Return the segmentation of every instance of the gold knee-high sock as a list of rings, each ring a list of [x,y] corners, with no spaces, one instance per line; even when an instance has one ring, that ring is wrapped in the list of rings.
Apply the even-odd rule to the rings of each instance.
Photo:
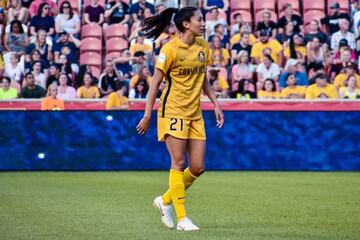
[[[197,177],[192,174],[189,169],[190,168],[186,168],[184,172],[183,179],[183,181],[185,186],[185,190],[189,188],[197,178]],[[172,200],[171,193],[169,188],[162,196],[163,202],[166,205],[171,204]]]
[[[180,220],[187,216],[186,215],[185,206],[185,188],[183,180],[183,177],[184,173],[180,171],[172,170],[171,168],[169,178],[169,186],[170,192],[172,199],[173,205],[175,209],[176,215],[179,221]]]

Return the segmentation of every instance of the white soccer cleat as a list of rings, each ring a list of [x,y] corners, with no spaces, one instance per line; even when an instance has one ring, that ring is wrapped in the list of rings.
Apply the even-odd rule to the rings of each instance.
[[[158,209],[159,209],[161,215],[161,219],[164,224],[167,228],[174,228],[174,223],[172,215],[172,209],[171,205],[164,205],[163,203],[162,196],[159,196],[154,199],[153,206]]]
[[[184,231],[198,231],[201,229],[195,225],[189,218],[185,217],[185,218],[177,223],[177,230]]]

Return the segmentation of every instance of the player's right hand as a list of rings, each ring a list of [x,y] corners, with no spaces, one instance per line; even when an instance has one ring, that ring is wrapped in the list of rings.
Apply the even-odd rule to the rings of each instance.
[[[136,128],[138,133],[138,134],[143,135],[144,135],[150,126],[150,118],[144,117],[140,120],[140,121]]]

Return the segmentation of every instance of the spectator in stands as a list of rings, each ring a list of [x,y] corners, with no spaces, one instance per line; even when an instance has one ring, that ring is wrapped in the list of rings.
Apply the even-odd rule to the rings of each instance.
[[[297,59],[300,65],[304,66],[306,65],[307,51],[303,43],[303,36],[299,33],[295,33],[290,39],[290,41],[289,46],[285,48],[285,52],[284,55],[286,58],[286,60],[291,59],[289,58]]]
[[[0,96],[0,99],[10,99],[17,98],[18,96],[17,90],[14,88],[10,86],[11,80],[11,79],[5,76],[1,78]]]
[[[46,89],[48,89],[49,85],[50,85],[54,82],[58,84],[59,85],[60,68],[59,64],[53,63],[52,63],[49,68],[49,76],[47,77],[46,84]]]
[[[138,51],[142,51],[142,52],[151,54],[153,49],[152,50],[152,46],[149,45],[144,42],[145,38],[143,32],[138,32],[138,34],[136,38],[135,37],[135,41],[132,45],[131,43],[130,50],[131,54],[134,55],[134,53]]]
[[[257,98],[262,99],[276,99],[281,97],[280,93],[276,90],[276,85],[273,79],[266,79],[264,83],[264,85],[263,89],[258,91],[257,96]]]
[[[56,83],[52,83],[49,87],[47,97],[45,97],[42,101],[41,105],[41,109],[42,111],[46,110],[50,111],[59,110],[64,110],[64,102],[62,99],[58,99],[57,97],[58,93],[58,87]]]
[[[206,20],[206,24],[205,26],[206,32],[206,36],[208,37],[215,34],[215,27],[217,24],[221,24],[225,27],[227,28],[227,21],[224,19],[219,18],[219,11],[217,7],[212,7],[210,10],[210,16],[211,18]]]
[[[323,62],[326,51],[326,49],[322,46],[319,38],[315,36],[313,36],[311,40],[307,43],[306,47],[307,51],[307,60],[308,64],[315,63]]]
[[[126,88],[123,82],[122,81],[118,81],[114,84],[116,84],[115,89],[117,89],[116,91],[110,94],[107,100],[106,107],[107,110],[120,110],[129,109],[129,105],[127,97],[125,95]]]
[[[77,97],[80,98],[98,98],[100,97],[100,93],[98,87],[93,85],[92,79],[92,75],[88,73],[85,73],[83,77],[83,84],[77,91]]]
[[[107,5],[106,10],[104,15],[106,20],[106,23],[104,23],[104,28],[105,30],[109,23],[109,25],[114,24],[128,24],[130,20],[130,8],[128,4],[121,0],[114,0],[116,1],[109,2]]]
[[[35,80],[33,74],[31,73],[27,73],[26,72],[25,77],[26,86],[22,88],[20,95],[21,98],[41,98],[45,97],[46,93],[45,89],[35,84]]]
[[[316,83],[313,84],[308,87],[306,91],[306,95],[305,98],[308,99],[316,99],[320,98],[325,99],[336,99],[338,98],[338,94],[336,89],[334,85],[328,83],[326,75],[320,73],[315,76]]]
[[[1,54],[4,50],[3,38],[5,30],[4,22],[1,18],[1,15],[3,15],[3,12],[2,14],[0,10],[0,52]]]
[[[85,24],[96,23],[100,25],[102,25],[104,22],[104,14],[105,10],[103,6],[99,5],[98,0],[91,0],[90,5],[86,6],[84,12],[84,20]],[[111,2],[115,5],[116,5],[116,1],[114,2],[115,1]],[[108,4],[111,6],[111,3]]]
[[[74,74],[73,73],[71,66],[71,64],[65,54],[61,54],[59,57],[59,61],[58,63],[60,68],[60,72],[66,73],[69,78],[69,79],[73,79]]]
[[[68,74],[62,73],[60,73],[59,78],[59,82],[57,98],[64,100],[71,100],[76,98],[77,96],[76,89],[70,86],[69,85],[70,80],[67,75]]]
[[[136,88],[136,85],[138,82],[143,80],[146,81],[148,87],[150,86],[152,81],[152,77],[150,72],[149,69],[143,66],[141,66],[136,74],[132,77],[129,85],[130,91],[135,88]]]
[[[278,65],[274,62],[272,58],[269,54],[265,54],[263,58],[263,61],[258,65],[256,70],[257,74],[257,78],[256,87],[258,89],[262,89],[264,85],[265,80],[268,79],[273,79],[276,84],[275,84],[277,87],[280,73],[280,69]]]
[[[28,9],[22,6],[22,1],[20,0],[10,0],[10,2],[7,15],[7,22],[11,22],[16,19],[25,24],[27,23],[28,19]]]
[[[76,76],[74,87],[78,88],[83,85],[83,79],[85,74],[89,74],[91,75],[92,83],[95,85],[97,85],[99,81],[99,80],[93,75],[91,67],[88,65],[81,65],[80,68],[79,72]],[[70,77],[69,79],[71,79]]]
[[[136,23],[142,20],[142,13],[143,15],[147,8],[148,9],[150,10],[152,14],[155,14],[155,9],[154,5],[150,3],[145,0],[140,0],[136,3],[131,5],[130,10],[130,14],[131,12],[133,22]]]
[[[350,53],[350,60],[354,62],[356,62],[356,54],[355,50],[350,49],[350,47],[347,40],[345,39],[341,39],[339,43],[339,47],[337,51],[334,52],[334,57],[333,55],[334,61],[334,63],[338,63],[341,62],[340,57],[341,53],[342,55],[344,51],[349,51]]]
[[[38,14],[40,8],[41,9],[41,4],[45,3],[49,6],[51,11],[50,10],[50,15],[52,16],[56,15],[58,11],[57,10],[57,6],[55,2],[56,1],[50,0],[34,0],[33,2],[32,0],[30,7],[29,6],[29,11],[30,17],[33,17]],[[24,2],[23,0],[23,4],[24,6]]]
[[[28,72],[32,70],[32,65],[33,67],[34,62],[39,61],[41,62],[41,68],[43,72],[47,75],[47,73],[49,66],[49,62],[46,60],[41,59],[41,55],[39,50],[33,50],[31,54],[30,55],[29,61],[26,61],[25,64],[25,71],[23,72]]]
[[[355,35],[353,33],[349,32],[349,26],[350,22],[346,19],[340,19],[339,22],[340,30],[334,33],[331,37],[331,49],[335,51],[337,51],[339,47],[339,43],[341,39],[346,39],[348,42],[349,46],[352,50],[356,49]]]
[[[165,44],[171,40],[176,37],[177,31],[175,24],[171,24],[155,41],[155,48],[154,52],[156,56],[158,56],[160,52],[161,47],[165,45]]]
[[[294,74],[297,84],[301,86],[307,86],[309,83],[308,78],[306,73],[299,71],[299,64],[298,60],[290,58],[287,62],[285,67],[285,71],[281,74],[279,80],[279,84],[281,88],[282,89],[286,87],[287,87],[286,79],[289,74]]]
[[[4,75],[10,78],[12,82],[13,81],[17,81],[16,82],[20,83],[23,77],[24,73],[24,66],[19,62],[20,60],[19,56],[16,52],[12,52],[10,56],[10,63],[5,65],[5,71]]]
[[[67,58],[70,63],[71,63],[71,67],[73,72],[78,73],[79,71],[77,52],[77,48],[79,48],[81,44],[82,43],[71,34],[69,34],[65,31],[63,31],[59,33],[60,37],[56,43],[55,43],[53,48],[54,50],[54,59],[56,63],[60,63],[60,59],[59,58],[61,54],[65,54]]]
[[[294,15],[292,4],[290,3],[286,3],[288,4],[284,4],[283,9],[285,15],[279,19],[278,24],[278,29],[279,33],[280,33],[284,32],[285,26],[286,26],[288,22],[292,22],[294,26],[294,32],[296,33],[300,33],[298,32],[304,33],[304,30],[303,21],[301,17],[295,14]]]
[[[294,99],[305,99],[306,87],[302,86],[297,86],[295,74],[289,74],[288,75],[286,78],[287,87],[282,90],[281,93],[281,98]]]
[[[347,19],[350,23],[351,19],[348,13],[346,13],[340,12],[340,4],[337,2],[333,2],[330,6],[330,10],[329,15],[327,15],[322,19],[321,20],[321,24],[325,25],[327,28],[327,32],[328,32],[330,36],[336,32],[339,31],[339,23],[340,19]]]
[[[224,48],[229,49],[230,45],[230,41],[229,36],[225,34],[225,29],[223,25],[221,24],[217,24],[215,27],[215,34],[210,36],[208,40],[210,41],[208,42],[212,42],[213,37],[215,36],[219,36],[221,40],[221,46]]]
[[[12,52],[16,52],[20,55],[24,55],[27,47],[29,43],[28,38],[22,27],[21,21],[17,20],[13,20],[11,23],[10,28],[10,32],[5,34],[4,39],[4,47],[5,51]]]
[[[331,68],[331,79],[334,79],[336,76],[337,75],[343,71],[344,71],[348,63],[351,62],[351,50],[349,49],[342,49],[344,50],[340,51],[340,59],[338,60],[333,61],[333,56],[331,56],[332,63]]]
[[[316,81],[314,77],[318,74],[321,73],[327,75],[328,75],[328,67],[325,67],[323,63],[321,62],[312,62],[314,63],[310,63],[307,67],[308,77],[309,81],[309,85],[313,84]],[[327,55],[328,53],[324,54]],[[325,61],[324,62],[325,64]],[[330,74],[329,75],[330,77]]]
[[[149,91],[149,86],[146,81],[145,79],[140,79],[136,84],[135,88],[130,89],[129,95],[129,99],[143,99],[147,97],[148,89]]]
[[[37,34],[37,33],[40,29],[45,30],[46,34],[47,34],[47,38],[49,42],[52,42],[52,36],[54,35],[55,31],[55,26],[54,17],[49,14],[50,12],[50,5],[47,3],[41,3],[38,10],[38,14],[36,16],[32,17],[30,24],[30,29],[31,41],[35,41]]]
[[[209,72],[209,80],[210,84],[213,88],[215,92],[217,97],[224,98],[228,98],[229,85],[227,81],[224,77],[219,75],[219,70],[217,69],[211,69]]]
[[[360,89],[357,85],[356,82],[356,78],[354,75],[350,75],[346,81],[345,84],[345,86],[339,88],[339,97],[345,99],[351,99],[355,100],[356,99],[360,99]]]
[[[32,73],[34,77],[35,81],[35,84],[38,85],[43,88],[46,89],[46,77],[44,73],[42,73],[41,68],[41,62],[39,61],[35,61],[32,68]]]
[[[285,24],[285,30],[278,34],[276,38],[278,42],[282,44],[283,46],[283,48],[285,48],[289,46],[289,42],[291,38],[295,32],[294,30],[294,26],[293,22],[290,21]]]
[[[304,40],[304,44],[306,45],[315,37],[319,39],[321,44],[322,44],[326,43],[327,39],[327,38],[326,34],[321,31],[320,28],[320,24],[318,20],[314,19],[310,22],[309,26],[309,30],[305,35]]]
[[[244,22],[243,17],[241,13],[236,13],[233,17],[233,22],[231,26],[230,35],[232,36],[240,32],[240,26],[245,23]]]
[[[145,10],[141,9],[138,16],[139,20],[133,23],[131,27],[131,32],[130,36],[136,36],[139,31],[141,31],[142,27],[142,23],[144,20],[145,19],[150,17],[153,16],[151,9],[147,8],[143,9]],[[132,37],[129,38],[132,39]]]
[[[231,59],[233,64],[236,64],[237,62],[238,55],[241,51],[245,51],[249,54],[247,55],[250,56],[252,47],[249,43],[249,33],[243,33],[242,32],[240,41],[232,46],[231,51]]]
[[[122,75],[125,81],[126,79],[130,80],[132,74],[133,74],[132,70],[132,66],[130,65],[130,61],[136,61],[137,58],[139,58],[135,56],[135,53],[133,57],[128,49],[124,49],[120,51],[121,56],[117,58],[116,58],[112,60],[116,63],[117,70],[122,73]]]
[[[249,44],[252,45],[257,41],[256,37],[251,32],[251,28],[248,23],[244,23],[239,25],[240,29],[239,33],[236,34],[231,37],[230,41],[230,45],[232,46],[237,43],[241,40],[241,36],[244,32],[245,33],[249,34]]]
[[[270,36],[268,32],[269,31],[263,30],[261,31],[260,32],[260,41],[254,44],[251,51],[251,56],[256,64],[258,64],[263,61],[263,58],[265,54],[269,54],[277,65],[282,66],[282,61],[283,55],[282,51],[283,49],[280,43],[273,39],[269,39]]]
[[[261,30],[265,30],[268,31],[271,37],[274,38],[277,36],[277,24],[271,20],[271,12],[266,10],[265,9],[262,13],[262,21],[259,21],[256,28],[256,35],[259,36]]]
[[[254,73],[255,69],[254,65],[251,64],[249,60],[249,56],[247,52],[248,51],[242,50],[238,55],[238,63],[232,66],[232,89],[237,89],[238,82],[242,79],[248,79],[253,80]]]
[[[248,79],[241,79],[239,82],[237,90],[232,92],[231,97],[233,98],[247,100],[256,98],[256,94],[254,85],[252,81]]]
[[[69,1],[63,1],[60,6],[60,13],[56,16],[55,21],[55,30],[58,35],[61,31],[65,31],[69,34],[70,34],[79,39],[80,38],[80,34],[81,24],[79,16],[75,13],[73,11],[71,5]]]
[[[229,0],[204,0],[202,6],[203,9],[207,11],[211,10],[214,6],[218,8],[224,10],[222,11],[227,12],[229,9]]]
[[[134,53],[134,61],[131,62],[132,72],[133,74],[138,72],[144,68],[145,67],[150,67],[147,64],[148,60],[148,56],[142,51],[138,51]]]
[[[179,8],[178,0],[155,0],[155,7],[157,8],[162,5],[165,9],[168,8]],[[157,11],[157,13],[159,13],[162,11]]]
[[[211,46],[211,51],[212,65],[218,67],[227,67],[229,63],[230,57],[229,51],[225,48],[222,48],[221,45],[221,40],[219,36],[214,36]]]
[[[99,87],[100,91],[102,97],[106,97],[112,93],[112,92],[117,91],[116,84],[118,82],[123,80],[121,76],[121,75],[116,68],[116,65],[111,61],[107,61],[105,66],[104,73],[100,76],[98,84],[98,89]]]
[[[334,82],[334,86],[338,89],[341,87],[346,86],[346,81],[350,76],[354,76],[356,80],[356,84],[359,88],[360,86],[360,77],[357,73],[356,75],[355,67],[356,68],[355,64],[351,62],[347,62],[345,66],[345,70],[344,73],[341,73],[336,76]]]
[[[38,50],[40,53],[40,58],[42,62],[47,62],[52,60],[52,48],[46,41],[46,34],[45,30],[40,29],[37,33],[37,37],[34,43],[30,43],[26,49],[25,56],[25,61],[30,62],[30,57],[31,53],[35,50]]]
[[[353,26],[352,24],[353,28],[353,31],[355,35],[355,36],[357,39],[360,35],[359,26],[360,28],[360,4],[357,3],[356,11],[352,18]],[[358,2],[357,0],[355,1]]]

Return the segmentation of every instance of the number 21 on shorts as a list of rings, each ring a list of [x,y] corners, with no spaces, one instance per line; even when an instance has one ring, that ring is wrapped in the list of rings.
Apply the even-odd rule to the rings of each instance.
[[[184,123],[183,119],[181,119],[171,118],[170,121],[170,130],[173,131],[179,131],[177,130],[183,131],[184,129]]]

